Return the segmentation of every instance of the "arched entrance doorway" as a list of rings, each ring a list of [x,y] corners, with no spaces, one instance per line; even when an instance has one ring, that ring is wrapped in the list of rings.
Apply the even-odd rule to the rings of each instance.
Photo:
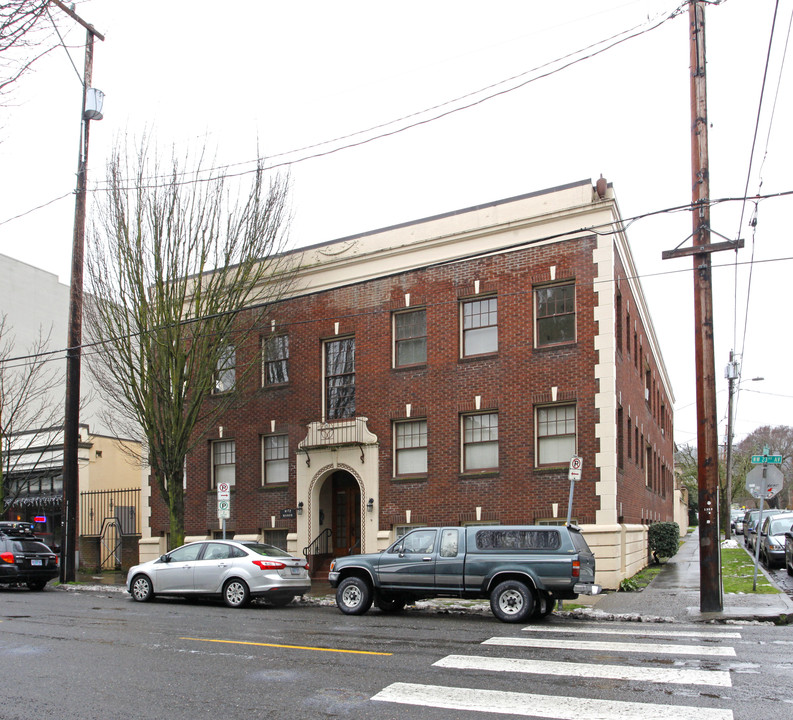
[[[357,481],[349,472],[342,470],[335,470],[326,481],[331,487],[331,523],[334,552],[337,556],[361,553],[361,496],[360,487]]]

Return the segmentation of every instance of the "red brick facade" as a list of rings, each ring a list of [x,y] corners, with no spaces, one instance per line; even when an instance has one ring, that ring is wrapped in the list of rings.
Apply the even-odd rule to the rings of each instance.
[[[288,383],[263,387],[261,343],[237,349],[237,393],[243,404],[227,414],[187,460],[186,535],[203,536],[217,531],[216,493],[212,479],[212,442],[233,439],[236,451],[231,517],[226,529],[239,535],[259,535],[274,528],[300,534],[299,519],[281,511],[309,505],[308,485],[298,482],[298,472],[313,473],[322,461],[313,448],[299,449],[310,424],[323,420],[323,343],[337,338],[355,337],[355,417],[364,417],[377,442],[366,445],[377,466],[367,467],[362,446],[347,464],[374,475],[377,492],[360,487],[361,522],[367,521],[366,496],[373,495],[375,528],[381,535],[409,522],[454,525],[478,519],[503,523],[530,523],[565,520],[570,486],[567,460],[541,467],[537,452],[538,408],[568,406],[575,408],[575,453],[583,458],[583,479],[575,485],[573,517],[580,524],[598,524],[605,499],[597,484],[604,482],[603,464],[616,465],[616,507],[611,507],[613,522],[636,524],[673,519],[673,478],[672,404],[646,323],[646,308],[634,295],[615,240],[606,250],[612,254],[613,325],[599,328],[597,306],[607,294],[592,255],[605,246],[596,233],[578,233],[576,237],[520,245],[493,253],[486,237],[476,254],[358,281],[354,277],[329,289],[299,295],[272,309],[260,336],[288,335]],[[574,284],[574,338],[538,348],[536,288]],[[469,299],[496,298],[497,350],[472,357],[461,357],[461,304]],[[467,473],[462,467],[463,446],[462,417],[469,413],[497,414],[497,468]],[[407,308],[426,310],[426,362],[395,369],[393,315]],[[426,419],[426,472],[407,477],[394,476],[394,422]],[[263,482],[263,435],[288,435],[288,482],[271,484]],[[337,499],[317,495],[312,510],[313,521],[298,539],[299,550],[317,535],[318,527],[332,527]],[[615,398],[603,392],[595,367],[605,362],[615,367]],[[167,512],[154,493],[151,524],[154,535],[167,531]],[[610,447],[603,447],[597,424],[614,430]]]

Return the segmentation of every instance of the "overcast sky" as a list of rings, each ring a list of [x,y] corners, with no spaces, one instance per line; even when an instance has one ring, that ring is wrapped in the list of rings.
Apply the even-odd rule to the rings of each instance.
[[[207,148],[214,160],[235,173],[249,170],[258,154],[288,165],[293,182],[293,246],[306,245],[602,175],[613,183],[623,218],[633,218],[691,202],[688,11],[671,0],[567,0],[563,3],[508,1],[296,2],[176,0],[84,0],[75,10],[107,37],[95,45],[93,86],[105,92],[104,120],[92,123],[88,182],[101,180],[113,144],[137,141],[147,132],[163,151]],[[724,202],[712,208],[713,242],[744,237],[744,250],[714,254],[715,345],[720,443],[725,439],[727,394],[723,373],[732,348],[744,358],[735,427],[736,441],[763,424],[793,424],[793,382],[791,370],[791,228],[793,195],[760,201],[753,230],[754,203]],[[775,7],[775,0],[727,0],[706,10],[711,198],[739,198],[760,193],[769,195],[793,191],[793,69],[782,61],[793,9],[793,0],[780,0],[762,110],[760,99]],[[65,21],[73,67],[62,47],[52,53],[16,88],[12,105],[0,110],[0,252],[69,279],[80,112],[84,29]],[[688,212],[654,214],[629,224],[628,234],[675,395],[675,440],[682,444],[696,441],[692,259],[661,260],[662,251],[691,243],[692,221]],[[14,221],[9,218],[65,196]]]

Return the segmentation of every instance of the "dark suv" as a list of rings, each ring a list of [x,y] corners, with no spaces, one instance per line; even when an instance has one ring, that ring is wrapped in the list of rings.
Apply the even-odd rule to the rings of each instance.
[[[35,535],[31,523],[2,521],[0,525],[0,584],[6,585],[15,584],[25,584],[30,589],[36,591],[43,590],[49,580],[59,576],[59,557]]]

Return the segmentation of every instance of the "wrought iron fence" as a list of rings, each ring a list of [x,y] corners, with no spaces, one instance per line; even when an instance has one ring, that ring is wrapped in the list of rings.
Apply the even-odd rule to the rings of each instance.
[[[141,534],[140,521],[140,488],[134,489],[97,491],[80,492],[80,536],[102,536],[104,527],[110,521],[114,522],[119,529],[122,535],[137,535]]]

